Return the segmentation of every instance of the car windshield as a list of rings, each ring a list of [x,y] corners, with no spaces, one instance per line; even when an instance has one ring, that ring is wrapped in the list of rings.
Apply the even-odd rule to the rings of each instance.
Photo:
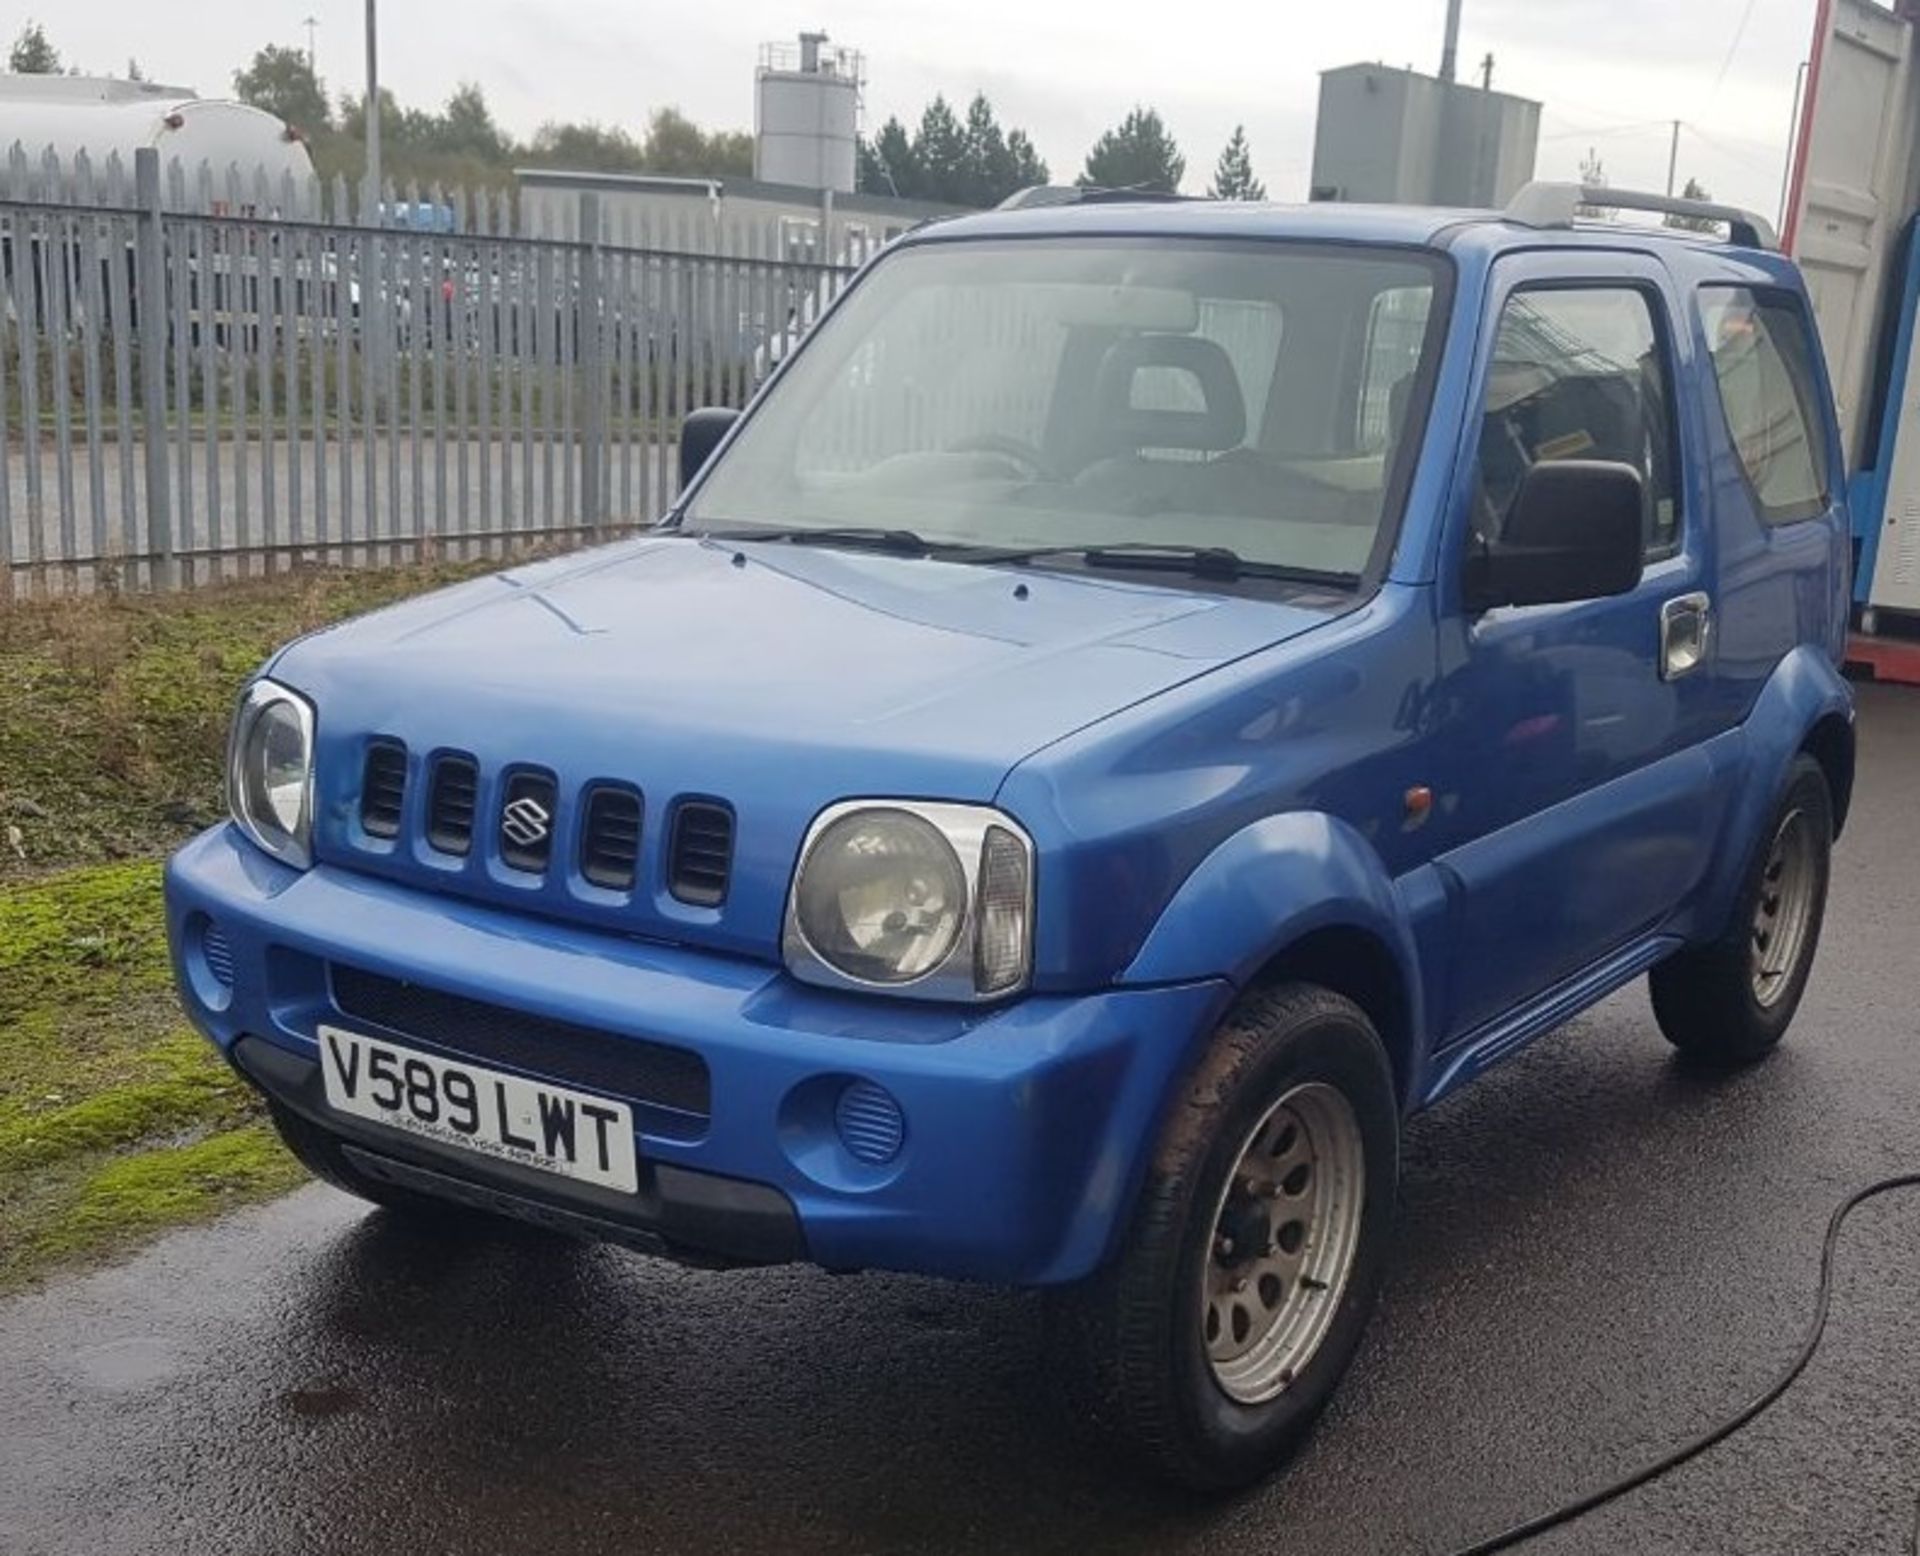
[[[1128,547],[1199,550],[1278,570],[1358,578],[1391,514],[1408,426],[1438,335],[1438,256],[1279,242],[1033,239],[912,244],[881,261],[822,324],[695,494],[683,519],[692,530],[866,528],[1001,552]]]

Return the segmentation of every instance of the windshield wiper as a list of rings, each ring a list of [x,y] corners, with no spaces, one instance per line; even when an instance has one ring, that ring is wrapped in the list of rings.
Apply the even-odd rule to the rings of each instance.
[[[1236,581],[1245,578],[1272,579],[1351,591],[1360,582],[1357,574],[1244,558],[1230,548],[1215,546],[1184,546],[1155,542],[1080,543],[1018,548],[983,547],[973,543],[931,539],[907,528],[878,526],[741,526],[700,530],[679,527],[678,533],[718,541],[750,541],[863,548],[901,556],[934,556],[974,565],[1020,564],[1057,557],[1079,557],[1088,567],[1181,572],[1201,580]]]
[[[1243,578],[1277,579],[1349,590],[1360,582],[1357,574],[1244,558],[1230,548],[1215,546],[1184,546],[1153,542],[1111,542],[979,550],[969,553],[964,560],[985,565],[1026,562],[1075,555],[1093,567],[1184,572],[1196,578],[1234,582]]]
[[[955,549],[954,543],[930,540],[907,528],[872,526],[796,526],[788,527],[739,526],[720,529],[683,531],[688,534],[723,541],[750,541],[837,546],[862,547],[896,555],[919,556]]]

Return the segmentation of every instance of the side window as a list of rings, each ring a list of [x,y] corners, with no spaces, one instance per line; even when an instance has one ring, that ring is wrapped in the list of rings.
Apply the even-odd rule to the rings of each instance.
[[[1736,287],[1712,287],[1701,291],[1702,315],[1729,434],[1767,523],[1789,523],[1819,515],[1826,507],[1828,472],[1812,364],[1812,341],[1801,306],[1789,297]]]
[[[1393,442],[1406,412],[1406,402],[1423,352],[1432,288],[1424,286],[1384,289],[1375,296],[1368,312],[1354,440],[1356,452],[1375,454],[1384,452]]]
[[[1637,288],[1595,286],[1524,289],[1509,296],[1500,321],[1483,410],[1475,523],[1484,536],[1499,535],[1525,472],[1537,462],[1559,459],[1619,460],[1641,471],[1646,490],[1646,555],[1650,561],[1678,550],[1680,528],[1669,367],[1648,296]]]

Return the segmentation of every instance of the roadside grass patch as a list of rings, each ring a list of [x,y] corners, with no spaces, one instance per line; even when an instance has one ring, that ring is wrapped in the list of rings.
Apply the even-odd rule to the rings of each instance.
[[[307,1176],[275,1138],[253,1093],[189,1025],[176,1002],[166,952],[159,855],[220,815],[225,731],[240,684],[278,644],[328,623],[500,564],[486,563],[385,570],[298,573],[171,596],[110,595],[0,606],[0,1292],[20,1287],[57,1265],[101,1259],[156,1231],[287,1190]]]
[[[223,745],[235,698],[246,677],[280,644],[340,619],[505,564],[489,561],[382,570],[315,570],[167,595],[97,595],[0,605],[0,882],[67,866],[155,854],[219,817]]]
[[[30,1218],[17,1255],[0,1248],[0,1290],[22,1282],[49,1263],[99,1255],[137,1237],[283,1193],[307,1179],[306,1171],[288,1155],[267,1123],[255,1121],[174,1146],[111,1158],[70,1183],[70,1188]]]
[[[103,1255],[137,1235],[285,1189],[304,1176],[263,1123],[257,1098],[183,1018],[174,997],[167,962],[157,861],[140,859],[0,885],[0,1291],[23,1283],[54,1262]]]

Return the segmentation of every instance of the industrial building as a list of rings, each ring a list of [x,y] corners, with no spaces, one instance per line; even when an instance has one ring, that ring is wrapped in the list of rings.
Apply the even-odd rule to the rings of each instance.
[[[757,180],[841,192],[853,192],[857,179],[857,141],[864,80],[863,57],[851,49],[828,49],[825,32],[802,32],[797,45],[777,43],[763,45],[756,75],[755,149],[754,173]]]
[[[1356,64],[1322,72],[1310,189],[1312,200],[1499,208],[1533,176],[1541,107],[1539,102],[1491,90],[1492,56],[1484,62],[1482,84],[1472,87],[1456,80],[1461,0],[1450,0],[1439,75],[1376,64]]]
[[[1311,178],[1312,200],[1499,208],[1533,176],[1541,104],[1531,100],[1421,74],[1411,69],[1360,63],[1323,72]]]

